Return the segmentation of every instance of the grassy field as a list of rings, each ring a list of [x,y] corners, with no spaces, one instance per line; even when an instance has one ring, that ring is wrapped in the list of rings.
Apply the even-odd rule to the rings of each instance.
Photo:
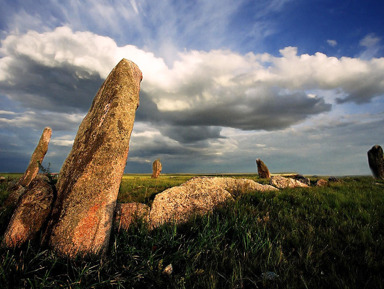
[[[289,189],[266,193],[253,192],[239,196],[235,202],[218,208],[210,215],[192,218],[189,222],[181,226],[165,225],[150,232],[142,222],[131,227],[128,232],[113,233],[110,243],[108,257],[102,260],[69,260],[58,258],[45,248],[41,248],[35,243],[26,244],[22,249],[13,251],[0,249],[0,288],[219,288],[384,288],[384,184],[369,177],[345,177],[338,183],[332,183],[326,187],[316,187],[301,189]],[[157,179],[152,179],[147,175],[124,175],[118,201],[125,202],[137,201],[150,204],[155,194],[169,187],[180,184],[192,177],[185,175],[164,175]],[[4,184],[0,184],[0,197],[3,201],[8,193]],[[162,274],[165,267],[170,264],[174,267],[171,275]],[[2,215],[1,228],[5,227],[8,219]],[[252,179],[257,180],[256,175],[247,175]]]

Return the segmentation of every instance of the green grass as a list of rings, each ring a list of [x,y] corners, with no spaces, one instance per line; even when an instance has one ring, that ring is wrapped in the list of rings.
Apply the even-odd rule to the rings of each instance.
[[[128,232],[114,232],[110,243],[108,257],[102,260],[69,260],[58,258],[48,250],[32,242],[17,251],[0,249],[0,283],[3,288],[216,288],[384,288],[384,184],[367,177],[342,178],[342,183],[332,183],[326,187],[302,189],[290,189],[266,193],[254,192],[242,195],[234,202],[218,208],[210,215],[192,218],[188,223],[179,226],[165,225],[150,232],[142,222],[131,227]],[[157,179],[152,179],[147,175],[130,175],[123,178],[119,197],[119,201],[138,201],[150,204],[154,194],[168,187],[178,185],[192,177],[183,175],[164,175]],[[161,273],[168,264],[173,264],[173,273],[169,276]],[[262,277],[269,271],[279,276],[272,280]],[[8,193],[2,189],[3,196]]]

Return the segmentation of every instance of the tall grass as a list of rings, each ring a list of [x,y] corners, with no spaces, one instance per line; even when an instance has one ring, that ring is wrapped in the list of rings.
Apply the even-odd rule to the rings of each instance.
[[[121,231],[112,233],[108,256],[101,260],[69,260],[58,258],[50,251],[32,242],[17,250],[0,249],[0,283],[3,288],[215,288],[384,288],[384,186],[369,178],[360,177],[356,178],[344,178],[342,183],[331,184],[327,187],[300,189],[288,189],[277,192],[262,193],[256,192],[242,195],[233,203],[224,205],[207,216],[192,218],[188,223],[178,226],[167,224],[150,232],[142,221],[131,227],[128,232]],[[120,199],[129,198],[133,201],[140,199],[150,202],[149,195],[160,188],[178,184],[186,179],[164,179],[163,185],[161,179],[153,180],[145,192],[145,184],[151,181],[148,176],[129,178],[129,182],[136,181],[136,185],[122,183]],[[126,196],[136,186],[144,186],[136,197]],[[172,275],[163,274],[164,268],[171,263],[173,267]]]

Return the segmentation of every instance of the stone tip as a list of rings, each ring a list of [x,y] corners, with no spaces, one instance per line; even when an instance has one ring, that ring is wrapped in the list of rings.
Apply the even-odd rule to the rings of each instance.
[[[132,61],[125,58],[122,58],[118,64],[115,66],[118,67],[122,65],[128,65],[133,66],[136,71],[140,74],[140,81],[142,81],[143,77],[142,72],[138,66],[137,64]]]

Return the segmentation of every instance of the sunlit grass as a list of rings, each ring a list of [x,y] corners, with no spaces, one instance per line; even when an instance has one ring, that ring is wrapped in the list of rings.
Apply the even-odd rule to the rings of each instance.
[[[382,182],[378,182],[369,177],[351,177],[342,179],[341,183],[330,183],[329,186],[282,190],[277,192],[253,192],[239,196],[236,201],[218,208],[210,215],[192,218],[187,224],[177,226],[168,224],[151,231],[142,223],[131,226],[128,232],[113,232],[107,257],[102,260],[79,260],[71,261],[55,257],[51,251],[40,247],[37,242],[28,244],[16,251],[0,249],[0,283],[3,288],[213,288],[384,288],[384,187]],[[123,178],[119,197],[119,201],[138,201],[150,204],[154,195],[165,188],[181,184],[193,176],[181,175],[164,175],[152,180],[149,175],[130,175]],[[167,264],[172,264],[173,272],[170,276],[162,273]]]

